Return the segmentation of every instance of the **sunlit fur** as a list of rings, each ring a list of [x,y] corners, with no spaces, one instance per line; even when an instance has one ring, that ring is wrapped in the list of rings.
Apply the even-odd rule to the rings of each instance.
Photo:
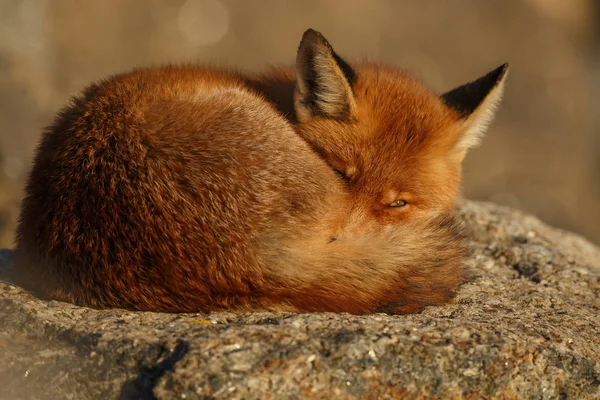
[[[351,119],[310,118],[297,122],[293,105],[294,74],[285,68],[257,78],[226,71],[191,66],[142,69],[107,79],[91,86],[62,111],[42,136],[23,200],[17,239],[17,270],[19,282],[39,296],[97,308],[115,307],[168,312],[257,309],[364,313],[381,311],[403,314],[448,301],[463,278],[461,233],[451,211],[459,191],[460,161],[453,153],[464,119],[405,73],[376,65],[356,64],[357,79],[352,86],[354,103]],[[410,205],[392,210],[385,206],[402,197]],[[333,169],[349,175],[342,179]]]

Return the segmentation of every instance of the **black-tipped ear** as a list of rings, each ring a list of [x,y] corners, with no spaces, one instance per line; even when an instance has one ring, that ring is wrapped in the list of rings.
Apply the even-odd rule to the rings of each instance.
[[[354,114],[356,105],[352,91],[352,85],[355,79],[355,74],[351,67],[340,57],[336,54],[326,38],[315,30],[309,29],[304,34],[298,49],[296,64],[296,74],[297,80],[294,98],[297,117],[301,121],[306,121],[312,118],[317,117],[340,119],[348,119]]]
[[[501,99],[505,80],[510,65],[506,63],[476,80],[458,87],[442,95],[441,98],[445,104],[459,113],[464,125],[464,131],[457,145],[458,148],[463,151],[478,144],[489,124],[493,118],[495,111]]]

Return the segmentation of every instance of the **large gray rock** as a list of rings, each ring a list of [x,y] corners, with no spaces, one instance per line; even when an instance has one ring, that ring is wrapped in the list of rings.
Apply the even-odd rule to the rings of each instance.
[[[429,308],[419,315],[391,316],[382,314],[362,316],[327,314],[224,313],[172,315],[115,310],[97,311],[52,301],[39,301],[11,283],[11,251],[0,251],[0,335],[0,397],[8,399],[201,398],[395,398],[399,397],[488,398],[600,398],[600,250],[575,235],[548,227],[535,218],[491,204],[467,203],[462,212],[473,233],[472,254],[468,261],[472,279],[461,288],[453,305]]]

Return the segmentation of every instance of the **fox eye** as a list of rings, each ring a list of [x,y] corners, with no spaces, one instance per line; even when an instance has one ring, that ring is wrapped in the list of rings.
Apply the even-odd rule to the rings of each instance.
[[[343,172],[339,170],[334,168],[333,170],[339,178],[343,180],[344,182],[348,182],[349,178]]]
[[[409,203],[408,202],[404,200],[397,200],[387,206],[393,208],[397,208],[405,206]]]

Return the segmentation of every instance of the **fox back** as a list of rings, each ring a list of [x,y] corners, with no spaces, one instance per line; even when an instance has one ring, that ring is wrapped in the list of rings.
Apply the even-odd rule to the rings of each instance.
[[[42,138],[26,188],[17,235],[17,273],[20,282],[39,296],[97,308],[114,307],[155,311],[180,312],[253,309],[366,312],[415,312],[424,306],[448,301],[463,277],[461,233],[451,211],[459,192],[460,164],[467,148],[475,144],[500,96],[506,66],[439,98],[405,73],[392,68],[362,63],[348,64],[337,55],[323,36],[309,29],[300,44],[295,70],[281,69],[255,78],[224,70],[188,66],[141,69],[93,84],[63,110]]]

